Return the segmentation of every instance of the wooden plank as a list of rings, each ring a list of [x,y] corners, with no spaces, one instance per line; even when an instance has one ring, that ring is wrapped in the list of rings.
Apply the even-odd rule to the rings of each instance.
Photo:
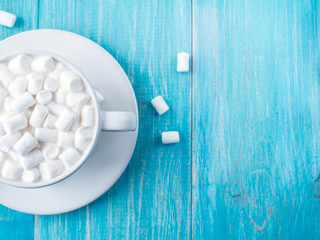
[[[194,111],[193,140],[192,219],[192,237],[196,239],[320,239],[319,186],[319,145],[320,109],[318,27],[319,1],[261,1],[249,0],[229,1],[195,0],[193,13],[194,19],[193,29],[194,35],[193,83]]]
[[[133,84],[139,104],[141,122],[137,147],[133,157],[127,169],[116,185],[102,197],[88,206],[74,212],[55,216],[35,216],[35,235],[37,239],[85,238],[96,239],[129,239],[148,238],[171,239],[191,239],[191,233],[191,74],[180,74],[176,72],[176,54],[180,51],[191,52],[191,1],[150,1],[146,2],[138,1],[60,1],[40,1],[40,28],[53,28],[64,29],[81,34],[99,43],[111,53],[119,62],[124,69]],[[163,146],[160,141],[160,132],[169,130],[177,130],[182,133],[180,145]],[[160,117],[155,113],[149,101],[160,93],[171,107],[170,112]]]
[[[9,12],[14,14],[18,16],[15,26],[12,28],[8,28],[0,25],[0,41],[12,35],[20,32],[37,28],[37,21],[38,17],[37,10],[37,0],[23,1],[5,0],[0,2],[0,10]],[[33,239],[34,234],[33,225],[33,215],[21,213],[16,211],[12,210],[0,205],[0,239]]]

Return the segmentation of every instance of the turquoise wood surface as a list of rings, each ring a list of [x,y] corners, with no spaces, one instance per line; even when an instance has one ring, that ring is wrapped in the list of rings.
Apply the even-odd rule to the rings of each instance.
[[[230,239],[320,239],[320,139],[319,32],[319,1],[279,0],[262,1],[250,0],[225,1],[207,0],[156,1],[104,0],[58,0],[52,1],[38,0],[12,1],[0,1],[0,9],[15,13],[21,18],[13,29],[0,27],[0,39],[26,30],[40,28],[52,28],[66,30],[81,34],[100,44],[118,60],[133,84],[139,105],[141,123],[137,146],[131,162],[121,178],[108,192],[90,205],[69,213],[51,216],[33,216],[0,207],[0,239]],[[191,73],[176,73],[176,54],[180,51],[191,52],[193,65]],[[149,101],[159,93],[165,98],[172,109],[161,117],[154,113]],[[181,134],[181,144],[166,146],[160,143],[160,133],[167,130],[178,130]]]

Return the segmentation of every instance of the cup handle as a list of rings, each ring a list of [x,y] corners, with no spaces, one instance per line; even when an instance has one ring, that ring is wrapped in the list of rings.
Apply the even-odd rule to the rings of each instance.
[[[111,111],[101,111],[101,117],[102,121],[101,128],[102,131],[135,131],[137,127],[137,119],[135,114],[131,112]]]

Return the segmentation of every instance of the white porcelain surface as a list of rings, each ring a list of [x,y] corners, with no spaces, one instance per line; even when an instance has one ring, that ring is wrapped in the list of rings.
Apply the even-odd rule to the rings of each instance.
[[[70,211],[86,205],[99,197],[111,187],[122,174],[131,158],[135,145],[137,137],[137,130],[133,132],[104,132],[100,134],[100,138],[94,151],[89,158],[80,169],[71,176],[64,180],[58,183],[47,187],[35,189],[25,189],[9,186],[4,184],[0,184],[0,203],[10,208],[23,212],[37,214],[56,214]],[[48,51],[60,55],[70,61],[77,67],[87,76],[93,87],[103,94],[105,100],[101,108],[102,110],[117,111],[126,111],[138,114],[136,99],[131,85],[126,75],[120,66],[111,55],[97,44],[84,37],[68,32],[57,30],[34,30],[15,35],[0,42],[0,56],[14,51],[39,50]]]

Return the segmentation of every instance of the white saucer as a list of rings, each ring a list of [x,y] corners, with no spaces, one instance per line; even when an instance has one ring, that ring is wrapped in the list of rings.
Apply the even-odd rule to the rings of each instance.
[[[36,214],[58,214],[74,210],[84,206],[95,200],[108,190],[118,179],[121,175],[130,161],[136,142],[138,130],[134,132],[118,133],[101,133],[100,138],[94,152],[80,169],[68,178],[54,185],[48,187],[36,189],[24,189],[12,187],[4,184],[0,184],[0,204],[4,205],[15,210],[27,213]],[[125,73],[115,59],[104,49],[89,39],[73,33],[57,30],[34,30],[15,35],[0,42],[0,56],[13,52],[21,50],[41,50],[51,52],[60,55],[73,63],[86,75],[96,89],[103,94],[105,100],[102,106],[102,110],[114,110],[135,112],[138,117],[138,112],[136,100],[132,87]]]

